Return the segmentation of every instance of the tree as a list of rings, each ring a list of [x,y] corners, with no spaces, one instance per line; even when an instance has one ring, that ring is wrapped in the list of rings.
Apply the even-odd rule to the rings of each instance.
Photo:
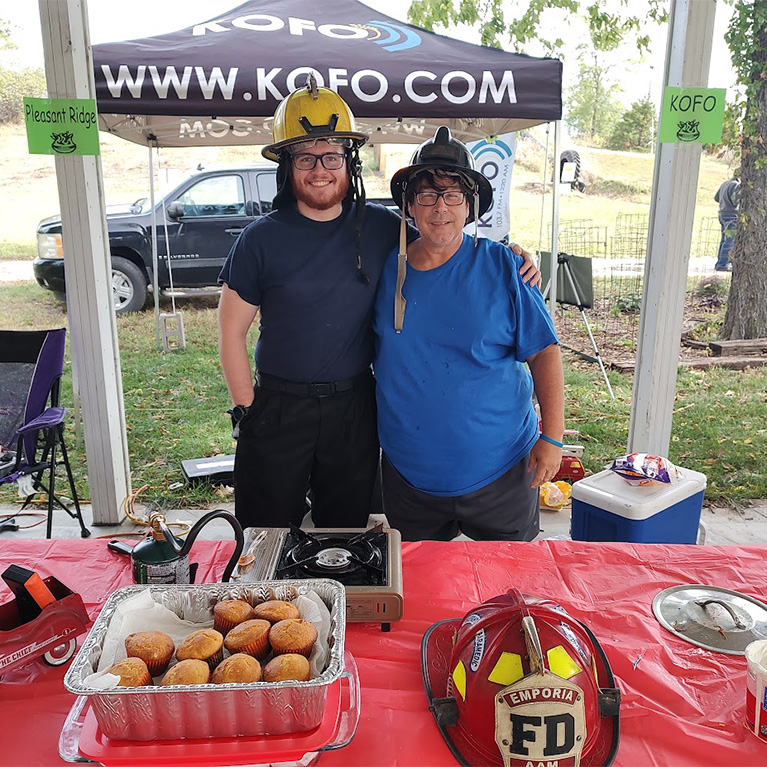
[[[43,70],[39,68],[18,70],[10,69],[0,65],[0,123],[7,122],[16,122],[23,118],[23,97],[44,97],[46,93],[46,82]]]
[[[623,115],[616,125],[609,139],[608,148],[616,150],[650,152],[653,136],[655,109],[649,98],[645,98],[632,104],[629,110],[625,111]]]
[[[767,146],[764,141],[767,136],[767,0],[736,3],[733,16],[726,37],[739,83],[745,94],[740,145],[741,163],[741,191],[740,212],[736,239],[732,254],[733,272],[725,319],[720,336],[727,340],[767,338],[767,209]]]
[[[11,39],[11,27],[9,22],[3,19],[0,19],[0,50],[15,49],[16,46]]]
[[[648,50],[649,36],[643,32],[644,20],[625,11],[626,0],[621,0],[620,4],[606,0],[533,0],[514,2],[513,7],[504,10],[502,0],[413,0],[408,13],[409,20],[429,30],[439,27],[445,29],[456,24],[466,24],[480,31],[481,44],[499,48],[507,39],[512,49],[534,39],[541,42],[547,50],[553,53],[561,50],[564,44],[562,39],[547,37],[552,28],[541,22],[544,11],[559,9],[586,19],[594,46],[598,50],[612,50],[631,35],[635,33],[638,50]],[[659,23],[667,19],[666,0],[647,0],[646,18]]]
[[[614,84],[607,84],[607,67],[600,66],[594,54],[593,63],[580,62],[578,83],[569,90],[566,100],[565,120],[571,132],[576,135],[589,137],[593,142],[597,137],[608,138],[621,113],[621,106],[613,94],[619,87]]]

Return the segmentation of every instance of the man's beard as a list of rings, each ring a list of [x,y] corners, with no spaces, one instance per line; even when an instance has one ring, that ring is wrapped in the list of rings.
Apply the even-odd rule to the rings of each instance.
[[[349,180],[346,175],[335,183],[329,186],[320,188],[312,187],[306,184],[297,184],[294,179],[292,184],[294,195],[296,199],[311,208],[317,210],[327,210],[333,208],[344,200],[349,190]]]

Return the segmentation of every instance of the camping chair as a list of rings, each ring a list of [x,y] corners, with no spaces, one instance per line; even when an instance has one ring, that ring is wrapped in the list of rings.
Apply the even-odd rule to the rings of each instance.
[[[60,381],[63,370],[66,330],[62,328],[44,331],[0,331],[0,443],[9,451],[0,456],[0,485],[14,482],[25,476],[30,476],[34,490],[27,496],[22,509],[30,503],[36,492],[44,492],[48,495],[47,538],[51,538],[53,509],[54,503],[79,522],[82,538],[89,537],[90,531],[84,524],[63,436],[63,421],[67,409],[59,407]],[[71,510],[55,494],[55,478],[56,466],[65,466],[75,510]],[[47,470],[48,476],[47,485],[42,477]],[[61,457],[56,456],[60,447]]]

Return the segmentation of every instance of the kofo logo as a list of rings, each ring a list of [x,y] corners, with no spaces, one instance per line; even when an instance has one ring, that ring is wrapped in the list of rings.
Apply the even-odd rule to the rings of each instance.
[[[368,39],[380,46],[386,51],[391,52],[406,50],[420,46],[422,41],[420,35],[410,28],[386,21],[374,20],[364,25],[356,25],[369,32]]]
[[[512,149],[505,141],[499,140],[491,141],[483,140],[476,143],[471,149],[471,154],[473,155],[478,170],[487,176],[488,180],[492,181],[492,178],[497,174],[498,162],[504,162],[513,156],[514,153]],[[484,169],[488,164],[496,168],[495,173],[487,174]]]

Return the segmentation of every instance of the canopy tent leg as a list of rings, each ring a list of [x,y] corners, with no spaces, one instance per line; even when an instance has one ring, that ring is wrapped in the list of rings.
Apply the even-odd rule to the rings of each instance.
[[[550,254],[550,266],[551,284],[549,294],[549,312],[553,323],[555,319],[557,301],[557,280],[553,278],[557,275],[558,261],[558,234],[559,212],[559,174],[558,161],[560,150],[560,137],[561,121],[557,120],[554,124],[554,135],[553,180],[551,249]]]
[[[154,160],[153,147],[150,143],[148,147],[149,153],[149,170],[150,192],[151,221],[152,229],[152,282],[156,339],[156,347],[158,350],[162,348],[161,336],[159,302],[158,254],[157,241],[157,224],[156,217],[154,176]]]

